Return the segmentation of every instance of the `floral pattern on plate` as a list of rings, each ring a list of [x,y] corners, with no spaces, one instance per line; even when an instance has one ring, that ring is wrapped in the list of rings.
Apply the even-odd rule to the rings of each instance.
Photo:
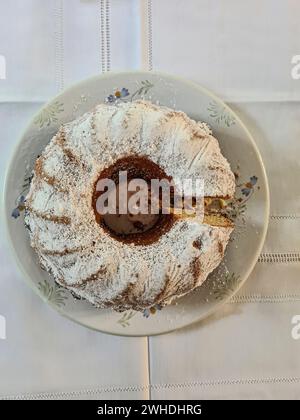
[[[64,104],[57,100],[42,109],[38,116],[34,119],[34,123],[39,126],[39,130],[40,129],[44,128],[44,126],[49,126],[54,122],[58,122],[59,120],[59,114],[63,112],[64,110]]]
[[[96,330],[123,335],[152,335],[174,330],[202,319],[218,307],[234,293],[245,280],[249,267],[260,250],[265,236],[268,218],[269,201],[267,181],[261,160],[250,135],[241,122],[229,108],[215,97],[196,85],[171,76],[153,72],[135,72],[114,74],[95,77],[82,82],[62,93],[39,112],[25,132],[10,165],[5,193],[6,221],[10,240],[16,256],[26,275],[27,282],[37,289],[44,299],[59,309],[61,313],[79,323]],[[221,146],[232,167],[240,166],[241,172],[237,178],[237,194],[231,205],[234,220],[245,219],[245,230],[234,241],[234,245],[229,244],[226,251],[226,268],[219,271],[215,277],[214,272],[201,287],[160,311],[159,308],[150,308],[143,313],[128,311],[121,314],[110,310],[99,310],[83,300],[75,301],[71,293],[57,285],[50,277],[45,280],[45,273],[39,266],[36,256],[30,246],[21,215],[25,207],[25,198],[30,184],[33,165],[38,156],[60,125],[78,117],[92,108],[100,102],[116,103],[124,101],[132,101],[138,99],[147,99],[168,107],[185,111],[195,119],[208,122],[213,132],[217,131]],[[37,264],[31,264],[34,258]],[[231,154],[232,147],[236,153]],[[257,215],[257,207],[261,211]]]

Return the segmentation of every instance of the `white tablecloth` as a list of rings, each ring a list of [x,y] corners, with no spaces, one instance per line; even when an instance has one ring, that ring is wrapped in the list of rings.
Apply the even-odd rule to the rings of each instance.
[[[213,317],[202,323],[175,333],[153,338],[120,338],[89,331],[61,317],[43,303],[25,285],[6,249],[5,239],[0,241],[0,314],[6,317],[6,339],[0,339],[0,397],[61,398],[300,398],[300,341],[292,338],[292,318],[300,312],[300,248],[299,244],[300,210],[299,162],[300,148],[299,102],[300,98],[300,81],[292,78],[292,57],[299,54],[300,24],[300,3],[296,0],[226,0],[109,0],[12,0],[8,2],[0,0],[0,173],[2,180],[6,162],[21,131],[34,112],[48,99],[69,84],[93,74],[112,70],[139,69],[162,70],[184,76],[210,88],[230,103],[250,129],[261,151],[269,176],[271,195],[271,212],[269,232],[261,257],[245,286],[228,304]]]

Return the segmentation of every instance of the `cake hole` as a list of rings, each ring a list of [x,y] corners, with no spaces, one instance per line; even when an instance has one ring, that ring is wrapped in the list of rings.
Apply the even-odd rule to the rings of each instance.
[[[120,186],[121,185],[117,185],[116,188],[117,203],[116,204],[116,214],[106,214],[102,216],[103,223],[113,232],[118,235],[123,235],[142,234],[154,228],[157,223],[158,223],[160,216],[159,214],[151,214],[151,209],[150,186],[149,189],[149,197],[147,209],[148,209],[148,213],[146,214],[139,213],[133,214],[129,212],[125,214],[120,214],[119,200]],[[127,205],[129,200],[133,197],[135,193],[127,190]],[[127,184],[123,186],[127,189],[128,185]]]
[[[156,164],[146,157],[132,156],[128,156],[117,161],[112,165],[101,172],[94,186],[93,203],[93,207],[96,219],[100,226],[113,237],[120,241],[132,243],[137,245],[142,244],[150,244],[158,240],[172,226],[174,219],[173,214],[162,214],[160,210],[158,214],[151,214],[151,204],[153,199],[159,200],[159,197],[151,197],[151,180],[156,179],[160,180],[165,179],[171,182],[171,178]],[[136,192],[140,191],[139,187],[134,191],[128,191],[128,183],[133,180],[143,180],[146,191],[144,202],[148,212],[141,213],[139,210],[141,203],[137,201],[137,207],[131,204],[134,202]],[[113,202],[111,194],[115,195],[115,213],[99,214],[97,206],[97,200],[102,198],[102,203],[106,206],[108,202]],[[106,189],[98,192],[99,180],[108,180],[114,181],[116,188],[112,191]],[[120,173],[126,171],[126,181],[120,181]],[[121,195],[126,191],[126,196]],[[135,211],[130,212],[130,208]],[[124,213],[124,205],[126,209]]]

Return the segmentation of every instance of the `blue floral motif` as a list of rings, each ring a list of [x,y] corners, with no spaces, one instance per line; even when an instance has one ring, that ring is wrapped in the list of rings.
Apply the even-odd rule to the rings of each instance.
[[[247,208],[246,204],[253,194],[256,188],[258,191],[260,188],[257,184],[258,180],[257,176],[254,175],[249,178],[249,181],[241,183],[237,183],[236,186],[237,189],[235,195],[232,199],[225,200],[225,206],[221,210],[221,214],[229,218],[230,220],[235,221],[239,217],[243,216]],[[236,183],[240,175],[238,173],[235,173]]]
[[[125,102],[129,100],[132,101],[138,97],[143,97],[148,94],[148,93],[154,86],[154,84],[148,80],[144,80],[142,81],[141,81],[140,85],[135,92],[131,93],[130,94],[129,89],[128,89],[124,87],[122,89],[118,89],[113,93],[108,95],[105,100],[106,103],[114,103],[118,101],[123,101]]]
[[[150,308],[146,308],[143,312],[143,316],[147,318],[152,314],[153,315],[158,311],[156,310],[160,310],[162,309],[162,305],[158,304],[154,305],[154,306]]]
[[[242,188],[241,191],[243,195],[247,197],[248,196],[249,196],[252,190],[252,188],[244,187],[246,188]]]
[[[246,197],[247,197],[253,192],[253,188],[256,184],[258,179],[256,176],[251,176],[250,179],[250,181],[244,184],[243,188],[241,189],[241,193]]]
[[[123,99],[130,95],[129,91],[128,89],[123,87],[121,90],[117,90],[113,93],[115,94],[111,94],[106,98],[106,102],[110,103],[114,103],[115,102],[119,99]]]
[[[14,208],[11,214],[12,217],[16,219],[20,216],[20,210],[18,208]]]
[[[16,208],[14,208],[11,214],[12,217],[16,219],[20,216],[20,212],[25,209],[25,197],[24,195],[20,195],[18,199],[16,201]]]
[[[106,100],[107,100],[108,103],[112,103],[115,102],[116,99],[114,95],[113,96],[112,94],[108,96]]]
[[[129,96],[129,90],[126,88],[122,88],[121,92],[121,96],[122,98],[125,97]]]
[[[150,316],[150,309],[148,308],[143,311],[143,315],[146,319],[147,318]]]

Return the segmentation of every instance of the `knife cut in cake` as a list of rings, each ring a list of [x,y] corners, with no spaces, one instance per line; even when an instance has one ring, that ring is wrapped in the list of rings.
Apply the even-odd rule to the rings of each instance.
[[[224,201],[233,197],[235,190],[235,178],[228,162],[222,154],[218,143],[205,123],[193,121],[184,113],[141,100],[116,104],[101,104],[74,121],[64,124],[46,147],[36,162],[29,192],[26,198],[25,224],[28,228],[31,244],[37,254],[42,267],[51,274],[59,285],[68,289],[76,296],[87,300],[99,308],[111,308],[118,311],[132,309],[140,311],[158,304],[163,306],[199,287],[221,262],[234,225],[219,209]],[[143,179],[149,186],[152,179],[165,179],[175,182],[179,179],[202,179],[204,187],[204,216],[202,222],[182,212],[177,214],[174,205],[170,204],[168,213],[164,212],[162,205],[158,214],[124,214],[102,215],[98,213],[96,203],[101,194],[96,187],[101,179],[117,180],[121,171],[127,171],[129,179]]]

